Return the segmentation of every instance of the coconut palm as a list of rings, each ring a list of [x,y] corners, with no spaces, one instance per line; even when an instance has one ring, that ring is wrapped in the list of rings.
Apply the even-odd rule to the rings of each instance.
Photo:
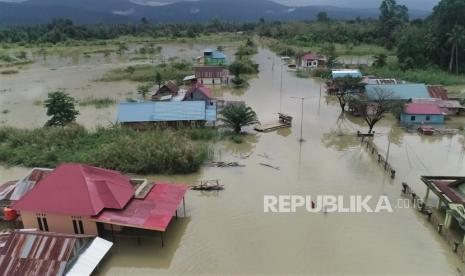
[[[235,133],[240,133],[243,127],[248,125],[252,125],[258,123],[257,115],[252,109],[252,108],[245,105],[229,105],[223,109],[220,113],[222,116],[221,120],[225,126],[233,129]]]
[[[449,71],[452,71],[453,67],[454,59],[455,55],[456,71],[457,75],[458,73],[458,66],[459,66],[458,62],[459,58],[458,59],[459,49],[465,41],[465,28],[461,26],[457,25],[452,28],[451,32],[447,34],[448,36],[448,42],[451,46],[451,51],[449,65]]]

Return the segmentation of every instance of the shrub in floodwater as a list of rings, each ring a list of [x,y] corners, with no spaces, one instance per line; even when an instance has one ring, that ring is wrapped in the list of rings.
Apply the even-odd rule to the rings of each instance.
[[[4,70],[0,72],[0,74],[4,75],[15,74],[16,74],[20,71],[13,69],[7,69],[9,70]]]
[[[0,128],[0,161],[10,165],[20,165],[30,167],[52,167],[64,162],[78,162],[133,173],[189,173],[197,171],[209,156],[208,146],[201,142],[195,142],[191,139],[193,131],[189,129],[176,131],[170,130],[153,130],[140,132],[132,129],[119,127],[107,128],[99,128],[91,132],[76,124],[72,124],[64,127],[49,127],[27,130],[8,127]],[[213,135],[205,135],[209,131],[203,130],[202,138],[206,140]]]

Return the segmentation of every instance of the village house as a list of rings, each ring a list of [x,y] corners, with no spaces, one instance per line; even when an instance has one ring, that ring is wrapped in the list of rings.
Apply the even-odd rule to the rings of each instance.
[[[431,200],[430,196],[430,192],[433,192],[437,199],[437,205],[432,210],[436,218],[447,233],[445,237],[449,236],[456,237],[461,241],[463,251],[465,243],[465,207],[465,177],[455,176],[422,176],[421,179],[427,187],[426,194],[423,200],[423,206],[426,207]]]
[[[98,237],[87,235],[64,234],[38,231],[29,229],[21,230],[8,231],[0,233],[0,275],[27,275],[82,276],[91,275],[100,262],[109,251],[113,243]]]
[[[227,57],[223,52],[216,50],[209,49],[205,49],[203,53],[203,64],[208,65],[223,65],[227,64]]]
[[[312,52],[308,52],[303,55],[300,59],[300,66],[305,69],[309,69],[326,68],[326,64],[327,62],[326,57],[317,54]]]
[[[216,101],[214,100],[212,91],[207,87],[197,82],[190,87],[187,91],[182,89],[179,90],[177,95],[166,101],[136,102],[124,102],[119,104],[117,118],[118,123],[140,128],[144,128],[150,126],[171,127],[186,126],[203,126],[206,124],[215,125],[217,118],[217,108]]]
[[[202,84],[197,82],[189,88],[185,94],[183,101],[204,101],[207,105],[211,105],[214,99],[212,91],[207,87]]]
[[[444,123],[444,115],[440,109],[437,103],[433,101],[434,102],[413,102],[405,104],[405,105],[401,114],[400,119],[401,122],[409,124],[440,124]]]
[[[198,66],[196,67],[195,68],[195,78],[202,84],[225,84],[229,83],[229,70],[228,70],[222,66]]]
[[[151,231],[165,232],[180,203],[184,203],[184,197],[187,187],[183,185],[171,185],[158,182],[154,183],[141,179],[131,179],[119,172],[80,164],[68,163],[59,166],[42,179],[28,192],[20,199],[13,204],[12,208],[18,212],[24,228],[35,229],[46,232],[53,232],[69,234],[101,235],[108,231],[115,232],[122,232],[126,229],[143,229]],[[53,201],[49,198],[53,194]]]
[[[180,89],[176,84],[171,81],[166,81],[152,96],[152,100],[155,101],[168,101],[170,100],[177,95]]]

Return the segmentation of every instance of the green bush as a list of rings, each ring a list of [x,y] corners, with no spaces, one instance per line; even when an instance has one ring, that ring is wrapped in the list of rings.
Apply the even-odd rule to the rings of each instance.
[[[208,147],[206,143],[193,141],[192,136],[199,140],[209,140],[216,137],[214,130],[203,129],[199,130],[192,130],[188,129],[179,131],[167,130],[150,130],[142,132],[127,128],[116,127],[112,128],[99,128],[95,131],[91,132],[78,125],[73,124],[65,127],[49,127],[30,130],[25,130],[7,127],[0,129],[0,161],[10,165],[19,165],[29,167],[53,167],[64,162],[78,162],[111,169],[134,173],[195,173],[208,158]]]

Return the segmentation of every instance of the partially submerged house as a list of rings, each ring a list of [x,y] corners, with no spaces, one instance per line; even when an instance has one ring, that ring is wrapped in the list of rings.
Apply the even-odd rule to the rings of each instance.
[[[211,105],[214,98],[213,95],[212,91],[207,87],[200,83],[196,83],[190,87],[185,94],[183,101],[204,101],[206,104]]]
[[[203,52],[203,61],[205,65],[225,65],[227,62],[227,56],[221,51],[209,49],[205,49]]]
[[[405,104],[402,112],[400,118],[401,122],[409,124],[440,124],[444,123],[444,115],[436,102],[413,102]]]
[[[216,103],[214,102],[207,103],[201,100],[199,101],[173,101],[165,102],[161,101],[155,102],[125,102],[119,104],[117,118],[117,122],[126,125],[140,127],[152,125],[157,126],[168,126],[191,125],[204,125],[207,123],[214,124],[217,119]]]
[[[29,229],[27,230],[17,230],[0,234],[0,275],[52,275],[59,276],[63,275],[74,276],[82,276],[91,275],[99,263],[109,251],[113,243],[98,237],[86,235],[63,234],[59,233],[44,232]]]
[[[25,228],[38,229],[45,232],[54,232],[70,234],[101,235],[106,231],[117,232],[122,232],[126,229],[143,229],[151,231],[165,232],[172,218],[177,212],[179,205],[184,203],[184,196],[188,187],[181,185],[174,185],[157,182],[153,183],[139,179],[131,179],[117,171],[110,170],[79,164],[68,163],[60,165],[40,181],[27,193],[11,207],[19,213]],[[54,195],[51,201],[50,195]]]
[[[222,66],[199,66],[195,67],[195,78],[202,84],[225,84],[229,83],[229,70]]]
[[[433,192],[436,196],[438,200],[436,210],[440,213],[445,214],[444,220],[442,223],[443,227],[448,230],[454,230],[462,235],[462,244],[465,245],[465,239],[464,235],[465,231],[465,177],[455,176],[422,176],[421,179],[427,187],[426,194],[423,201],[426,207],[430,198],[430,192]]]
[[[175,83],[171,81],[166,81],[151,97],[153,101],[168,101],[170,100],[177,95],[180,89]]]
[[[300,59],[300,66],[305,69],[309,69],[326,68],[326,64],[327,62],[326,57],[317,54],[312,52],[308,52],[303,55]]]
[[[408,101],[415,99],[430,99],[431,97],[427,89],[426,85],[422,84],[394,84],[396,85],[388,84],[390,85],[382,84],[369,84],[365,86],[365,90],[366,96],[368,100],[376,100],[380,98],[380,97],[389,98],[389,100]]]

